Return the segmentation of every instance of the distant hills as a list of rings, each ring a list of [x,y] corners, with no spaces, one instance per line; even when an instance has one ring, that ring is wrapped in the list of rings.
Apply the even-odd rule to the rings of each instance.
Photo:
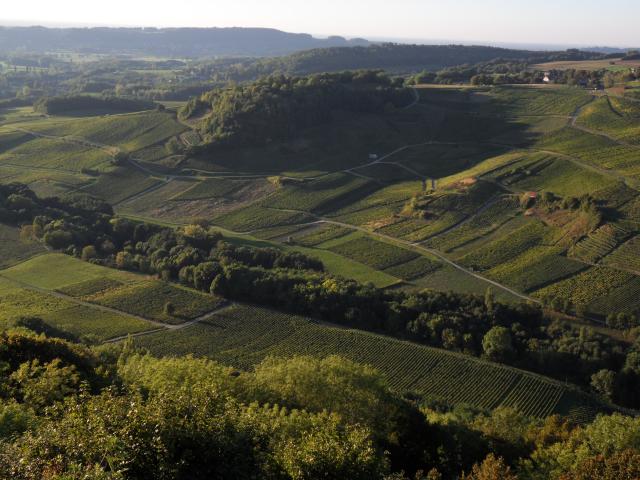
[[[483,46],[447,45],[414,45],[385,43],[366,46],[320,48],[301,51],[288,55],[266,58],[254,58],[231,64],[221,60],[217,64],[217,72],[223,80],[245,81],[255,79],[261,76],[277,73],[300,75],[325,72],[336,72],[346,70],[366,70],[379,69],[394,73],[407,73],[425,70],[435,72],[449,68],[456,68],[489,62],[534,64],[555,61],[574,61],[604,58],[604,54],[573,49],[562,51],[542,51],[520,50]]]
[[[342,37],[334,36],[324,39],[316,38],[308,34],[289,33],[273,29],[258,28],[77,28],[15,27],[0,27],[0,52],[16,51],[47,52],[59,50],[74,51],[89,53],[137,54],[167,56],[198,57],[229,56],[264,56],[283,55],[306,49],[335,47],[362,46],[370,45],[366,39],[348,40]]]

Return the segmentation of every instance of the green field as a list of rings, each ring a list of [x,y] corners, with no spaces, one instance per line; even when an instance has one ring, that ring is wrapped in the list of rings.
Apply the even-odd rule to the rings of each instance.
[[[318,357],[338,354],[358,362],[371,365],[386,375],[393,389],[400,392],[412,391],[424,396],[452,403],[466,403],[479,408],[491,409],[502,405],[515,407],[527,415],[543,417],[555,413],[570,415],[586,408],[594,413],[596,405],[592,400],[559,382],[518,370],[482,361],[469,357],[364,332],[324,326],[304,318],[274,312],[270,310],[246,306],[234,306],[201,323],[176,332],[164,332],[152,334],[136,339],[135,343],[157,355],[180,355],[191,354],[210,357],[228,365],[249,369],[267,356],[288,357],[296,355],[310,355]]]

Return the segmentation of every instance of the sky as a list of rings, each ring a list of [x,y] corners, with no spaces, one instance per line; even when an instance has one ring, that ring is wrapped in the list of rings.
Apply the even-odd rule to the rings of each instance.
[[[0,25],[86,26],[229,27],[270,27],[292,32],[310,33],[317,36],[338,35],[349,37],[363,37],[374,40],[387,39],[422,41],[432,40],[470,42],[493,44],[534,44],[600,46],[640,46],[640,0],[339,0],[110,0],[106,2],[91,0],[45,0],[13,1],[5,0],[0,10]]]

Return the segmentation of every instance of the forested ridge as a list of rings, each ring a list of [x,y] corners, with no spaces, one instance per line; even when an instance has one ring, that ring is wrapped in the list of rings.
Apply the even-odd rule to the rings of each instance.
[[[265,77],[253,83],[215,89],[189,101],[179,114],[183,121],[204,116],[197,121],[197,130],[211,146],[234,146],[263,145],[274,141],[290,139],[303,129],[325,123],[331,120],[332,111],[336,109],[365,113],[382,112],[386,108],[400,107],[409,104],[413,97],[411,91],[394,82],[387,76],[376,70],[335,74],[321,74],[304,77],[274,76]]]

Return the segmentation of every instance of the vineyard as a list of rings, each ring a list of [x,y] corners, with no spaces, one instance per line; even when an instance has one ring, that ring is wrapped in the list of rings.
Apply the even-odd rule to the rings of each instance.
[[[224,228],[235,231],[242,232],[263,229],[277,226],[299,224],[313,221],[314,218],[302,212],[295,212],[272,209],[257,205],[252,205],[243,209],[220,215],[214,219],[214,223]]]
[[[579,107],[587,103],[590,99],[590,95],[582,89],[567,87],[551,87],[543,88],[519,87],[500,87],[492,90],[491,97],[495,100],[498,111],[502,112],[506,109],[511,115],[558,115],[569,116]]]
[[[440,191],[433,192],[414,199],[405,209],[411,215],[420,217],[426,226],[406,236],[406,240],[421,241],[426,239],[456,225],[480,211],[502,193],[500,187],[488,182],[480,181],[468,187],[464,185]]]
[[[67,136],[85,139],[93,142],[120,147],[128,151],[133,152],[164,141],[185,131],[186,127],[175,121],[170,114],[161,112],[145,112],[136,114],[101,117],[93,117],[80,120],[69,121],[32,127],[41,133],[60,137]]]
[[[531,221],[513,232],[509,235],[495,240],[475,250],[461,258],[461,263],[477,270],[486,270],[507,262],[543,242],[544,238],[548,233],[547,228],[541,222],[535,221]]]
[[[441,263],[423,256],[418,257],[403,263],[384,269],[383,271],[389,274],[404,280],[412,280],[432,273],[442,267]]]
[[[640,315],[640,277],[636,276],[624,283],[611,289],[606,296],[598,297],[593,300],[589,306],[590,310],[603,316],[613,313],[623,312],[635,315]]]
[[[605,315],[615,310],[613,306],[614,301],[610,294],[627,291],[629,284],[637,282],[637,275],[601,266],[596,266],[574,276],[551,285],[535,292],[536,296],[540,298],[557,298],[569,300],[573,305],[585,308],[594,313]],[[640,305],[640,297],[636,294],[631,306],[625,306],[633,309],[633,305]],[[608,309],[603,311],[602,305],[607,305]]]
[[[146,281],[140,283],[112,288],[84,297],[84,300],[128,313],[170,324],[179,324],[200,316],[213,310],[221,305],[221,299],[216,297],[163,282],[157,281]],[[173,306],[173,312],[167,312],[165,307],[168,302]]]
[[[345,241],[329,247],[328,250],[377,269],[384,270],[390,267],[399,265],[419,257],[418,253],[364,236],[360,234],[354,234],[353,236],[345,237]]]
[[[103,199],[112,204],[116,204],[125,200],[141,192],[161,184],[159,180],[148,176],[136,169],[121,167],[118,168],[110,172],[100,175],[97,180],[86,189],[87,193]]]
[[[107,278],[124,283],[130,283],[140,281],[141,276],[88,263],[67,255],[56,253],[49,253],[44,255],[40,255],[1,272],[3,277],[37,287],[49,290],[60,289],[86,281]]]
[[[352,230],[337,225],[325,224],[317,228],[313,228],[309,231],[302,231],[301,234],[294,236],[294,242],[297,244],[308,247],[316,246],[328,241],[343,237],[352,232]]]
[[[296,182],[288,183],[266,201],[264,205],[269,207],[286,209],[294,207],[299,210],[320,213],[331,211],[358,200],[367,196],[379,188],[379,184],[363,178],[343,173],[336,173],[308,182]]]
[[[520,191],[548,191],[563,197],[576,197],[610,186],[614,181],[608,177],[579,166],[567,160],[543,154],[536,154],[524,161],[518,162],[497,172],[493,176],[502,183]]]
[[[640,236],[635,236],[623,244],[603,259],[603,264],[635,271],[640,275]]]
[[[101,311],[44,293],[33,291],[0,277],[0,303],[2,307],[0,311],[0,325],[5,328],[13,326],[19,318],[28,317],[37,317],[54,327],[77,337],[90,336],[100,341],[132,333],[150,330],[153,326],[142,320],[122,314]]]
[[[596,100],[585,107],[582,111],[578,119],[578,123],[587,128],[598,131],[602,131],[618,139],[632,143],[640,143],[640,106],[635,102],[629,101],[622,98],[612,97],[604,97]]]
[[[501,198],[484,210],[470,218],[468,221],[445,233],[428,239],[424,244],[430,247],[438,249],[445,252],[449,252],[478,238],[489,234],[499,228],[519,213],[519,205],[516,197],[509,196]]]
[[[454,292],[480,295],[484,295],[489,287],[493,288],[496,299],[508,303],[520,302],[521,298],[517,297],[510,293],[502,289],[491,287],[487,282],[467,274],[449,265],[444,265],[440,268],[422,277],[411,280],[411,284],[420,289],[428,288],[438,291],[454,291]]]
[[[640,158],[638,150],[634,148],[618,144],[601,136],[568,127],[558,131],[542,137],[538,142],[538,147],[576,157],[588,163],[604,168],[613,170],[623,175],[632,176],[640,174]]]
[[[96,294],[122,286],[123,283],[115,279],[104,277],[82,281],[81,282],[56,289],[59,292],[76,298],[80,298]]]
[[[538,246],[531,248],[515,258],[505,263],[501,264],[486,272],[487,276],[502,283],[515,287],[518,291],[530,292],[554,282],[571,276],[587,268],[584,264],[567,258],[561,254],[563,250],[557,247]]]
[[[173,197],[174,200],[198,200],[212,198],[226,197],[241,189],[251,185],[255,182],[262,182],[259,180],[236,180],[217,178],[211,178],[196,183],[190,188]]]
[[[589,234],[588,236],[578,242],[570,251],[571,256],[589,263],[595,263],[612,251],[620,244],[631,236],[631,232],[617,223],[607,223]]]
[[[541,416],[553,413],[567,414],[574,409],[590,410],[593,416],[592,402],[589,398],[547,378],[465,356],[364,332],[323,326],[301,317],[287,315],[255,307],[235,306],[216,314],[213,318],[177,332],[159,332],[135,339],[136,344],[158,355],[180,355],[192,353],[198,356],[207,356],[229,365],[249,369],[267,356],[288,357],[296,355],[308,355],[320,357],[336,354],[379,369],[387,378],[391,387],[398,392],[412,391],[424,396],[455,404],[465,403],[478,408],[492,409],[502,405],[511,405],[528,415]]]
[[[79,338],[88,338],[92,340],[103,341],[131,334],[152,330],[156,327],[140,319],[126,315],[103,311],[81,305],[77,305],[50,312],[43,313],[41,317],[44,321],[59,329],[69,333]]]
[[[110,166],[111,156],[104,151],[80,145],[74,143],[51,139],[31,137],[31,140],[20,144],[11,150],[5,150],[0,156],[0,163],[30,167],[47,168],[80,173],[83,169],[102,170]]]

